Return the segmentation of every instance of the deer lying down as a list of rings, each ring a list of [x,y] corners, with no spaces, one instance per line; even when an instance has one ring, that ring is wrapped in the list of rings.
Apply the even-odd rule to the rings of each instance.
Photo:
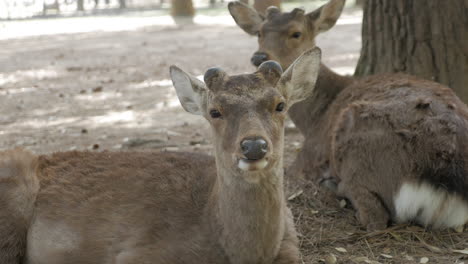
[[[205,84],[176,67],[171,67],[171,76],[179,98],[184,109],[194,114],[203,115],[211,125],[214,136],[215,158],[196,153],[80,152],[67,152],[36,156],[22,150],[10,150],[0,154],[0,264],[21,263],[41,264],[68,263],[171,263],[233,263],[298,263],[299,256],[297,236],[290,211],[287,206],[283,190],[283,152],[284,120],[289,107],[312,92],[320,64],[320,50],[314,49],[304,54],[284,73],[277,62],[264,62],[254,74],[230,76],[218,68],[209,69],[205,75]]]
[[[355,79],[338,75],[322,64],[313,94],[306,100],[294,106],[289,113],[294,122],[305,137],[304,145],[288,175],[295,176],[304,173],[314,180],[337,184],[338,194],[348,198],[356,208],[359,221],[370,230],[385,228],[390,219],[400,222],[413,221],[423,225],[437,228],[456,227],[464,224],[468,219],[468,109],[449,88],[433,82],[402,74],[377,75],[361,79]],[[276,59],[285,68],[302,52],[308,48],[315,46],[314,39],[317,34],[332,27],[339,16],[344,4],[344,0],[332,0],[319,9],[307,14],[301,9],[283,13],[275,8],[269,8],[265,19],[251,8],[239,2],[229,3],[229,9],[238,25],[248,33],[259,36],[259,51],[251,58],[255,66],[267,59]]]

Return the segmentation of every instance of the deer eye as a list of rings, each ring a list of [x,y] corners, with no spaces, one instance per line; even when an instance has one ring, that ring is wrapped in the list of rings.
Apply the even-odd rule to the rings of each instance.
[[[293,38],[300,38],[302,34],[301,32],[295,32],[290,36]]]
[[[216,109],[212,109],[211,111],[210,109],[210,114],[211,118],[219,118],[221,117],[221,113],[217,110]]]
[[[285,104],[286,103],[282,102],[277,105],[275,110],[278,112],[282,112],[284,110]]]

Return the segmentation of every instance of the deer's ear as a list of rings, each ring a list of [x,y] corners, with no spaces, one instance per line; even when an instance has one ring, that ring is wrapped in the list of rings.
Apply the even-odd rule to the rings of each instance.
[[[309,97],[312,93],[314,89],[320,69],[321,50],[316,47],[305,52],[293,62],[283,74],[277,85],[278,88],[287,101],[290,106]]]
[[[264,19],[256,10],[246,4],[238,1],[228,3],[228,8],[231,15],[235,21],[237,25],[241,28],[247,33],[251,35],[256,35],[260,29],[261,24]]]
[[[206,107],[208,92],[204,83],[200,81],[195,77],[188,74],[179,68],[175,66],[170,66],[170,73],[173,84],[176,90],[177,95],[182,106],[187,112],[198,115],[203,115],[203,111]]]
[[[308,25],[313,27],[317,34],[328,30],[334,26],[340,16],[346,1],[344,0],[330,0],[328,3],[313,11],[307,14],[306,17],[308,21]]]

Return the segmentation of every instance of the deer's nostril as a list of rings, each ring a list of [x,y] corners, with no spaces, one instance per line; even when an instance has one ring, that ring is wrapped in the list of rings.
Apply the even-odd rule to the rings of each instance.
[[[252,64],[257,67],[262,63],[268,60],[268,55],[264,53],[256,53],[252,56],[251,60]]]
[[[268,145],[266,141],[264,139],[260,138],[251,138],[249,139],[245,139],[241,142],[241,146],[242,154],[249,160],[258,160],[264,158],[268,150]]]

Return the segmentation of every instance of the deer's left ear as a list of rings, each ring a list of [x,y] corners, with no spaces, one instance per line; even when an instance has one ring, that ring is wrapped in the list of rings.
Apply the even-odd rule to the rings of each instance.
[[[204,83],[200,81],[195,77],[188,74],[179,68],[175,66],[170,66],[170,73],[173,84],[176,90],[177,95],[182,106],[187,112],[198,115],[203,115],[203,110],[206,108],[208,92]]]
[[[312,93],[315,87],[320,68],[321,50],[317,47],[305,52],[291,64],[281,77],[276,86],[288,102],[290,106],[309,97]]]
[[[340,16],[346,1],[344,0],[330,0],[328,3],[313,11],[307,14],[306,17],[308,21],[308,25],[309,25],[318,33],[324,32],[328,30],[334,26]]]

